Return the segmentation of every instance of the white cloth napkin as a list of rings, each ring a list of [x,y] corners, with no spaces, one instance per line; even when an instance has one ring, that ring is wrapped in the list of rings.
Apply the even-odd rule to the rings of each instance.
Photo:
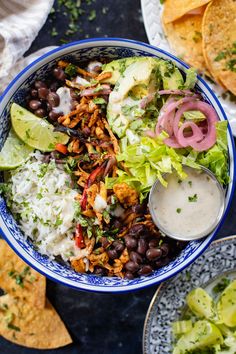
[[[22,58],[24,53],[28,50],[39,31],[45,22],[53,4],[54,0],[0,0],[0,94],[4,90],[7,85],[17,73],[32,61],[54,47],[50,47],[44,48],[26,58]]]

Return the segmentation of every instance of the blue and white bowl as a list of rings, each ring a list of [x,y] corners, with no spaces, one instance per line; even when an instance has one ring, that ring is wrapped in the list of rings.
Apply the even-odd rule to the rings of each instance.
[[[229,164],[229,172],[231,180],[226,192],[226,207],[224,216],[216,229],[206,239],[189,243],[177,258],[162,268],[145,277],[138,278],[131,280],[107,277],[100,277],[93,275],[81,274],[77,273],[68,266],[60,264],[47,258],[36,251],[33,247],[30,241],[26,240],[19,228],[16,222],[7,208],[4,199],[0,197],[0,231],[2,235],[19,256],[38,271],[53,280],[74,288],[78,289],[101,292],[122,292],[140,289],[150,285],[160,283],[181,271],[193,262],[209,245],[214,238],[227,213],[232,198],[234,187],[235,165],[235,150],[233,138],[229,127],[228,134],[228,146],[230,159]],[[188,66],[170,54],[152,46],[142,43],[134,41],[122,39],[109,38],[91,39],[68,44],[54,50],[44,55],[25,68],[12,82],[7,88],[0,100],[0,148],[1,148],[7,136],[9,129],[9,112],[12,101],[22,105],[25,98],[27,90],[36,79],[44,78],[50,70],[55,64],[58,59],[84,61],[102,57],[113,59],[122,58],[132,56],[152,56],[173,61],[178,68],[182,71]],[[221,120],[225,120],[226,116],[216,96],[204,81],[199,76],[196,88],[201,93],[205,100],[211,103],[217,112]]]

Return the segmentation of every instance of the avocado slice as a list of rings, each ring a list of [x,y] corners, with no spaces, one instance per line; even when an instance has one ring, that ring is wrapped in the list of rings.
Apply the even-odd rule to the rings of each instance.
[[[163,83],[163,88],[166,90],[170,90],[168,89],[174,90],[183,87],[184,83],[183,77],[181,73],[178,68],[177,68],[171,63],[167,61],[161,60],[159,63],[159,68],[161,76]]]
[[[116,83],[123,74],[127,67],[131,65],[132,63],[141,61],[145,61],[149,59],[156,62],[157,66],[159,69],[160,75],[163,82],[163,89],[177,89],[184,86],[184,81],[181,72],[171,63],[167,61],[161,59],[150,57],[127,57],[129,58],[118,59],[104,65],[103,68],[103,73],[107,72],[111,72],[112,74],[111,78],[103,80],[108,83],[115,85]]]
[[[112,61],[103,67],[103,73],[108,72],[112,72],[112,77],[103,81],[115,85],[113,92],[109,95],[109,102],[107,108],[107,113],[109,124],[111,125],[113,132],[117,134],[119,138],[124,137],[131,121],[137,118],[141,118],[146,111],[140,112],[140,103],[143,97],[147,96],[148,94],[157,92],[163,84],[164,89],[176,89],[183,86],[184,82],[182,75],[178,69],[172,63],[153,57],[131,57]],[[136,107],[135,111],[139,110],[138,114],[134,114],[133,107]]]
[[[113,85],[117,84],[116,83],[123,74],[127,67],[134,63],[135,62],[141,62],[146,61],[148,57],[130,57],[126,58],[114,60],[104,65],[103,66],[103,72],[101,73],[110,72],[112,73],[112,77],[108,79],[103,80],[103,82],[109,83]],[[157,61],[158,61],[158,59],[154,59]]]
[[[113,132],[115,132],[118,136],[120,138],[124,136],[128,127],[130,123],[138,114],[132,116],[132,110],[136,109],[140,111],[140,117],[145,112],[140,110],[140,100],[135,100],[127,96],[134,88],[139,86],[141,87],[145,86],[146,88],[145,94],[147,93],[147,89],[149,84],[152,77],[152,73],[155,68],[157,64],[156,60],[150,57],[147,57],[142,60],[138,60],[131,63],[125,70],[116,83],[113,92],[110,94],[108,103],[107,110],[108,121],[112,128]]]

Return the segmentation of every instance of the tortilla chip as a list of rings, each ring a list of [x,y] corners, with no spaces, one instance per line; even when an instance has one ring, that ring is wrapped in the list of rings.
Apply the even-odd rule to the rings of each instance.
[[[1,335],[8,340],[22,346],[40,349],[52,349],[64,346],[73,342],[67,330],[59,316],[48,300],[46,301],[46,305],[44,309],[39,309],[32,307],[27,303],[11,296],[8,294],[0,297],[0,335]]]
[[[236,95],[236,1],[232,0],[215,0],[207,6],[203,19],[202,29],[203,43],[203,51],[205,60],[209,70],[215,80]]]
[[[25,299],[28,303],[39,308],[44,308],[45,304],[46,282],[46,278],[24,263],[8,245],[4,240],[0,239],[0,287],[6,292],[12,295],[21,299]]]
[[[202,15],[186,15],[176,21],[168,24],[163,23],[164,30],[167,38],[171,47],[175,52],[177,56],[178,56],[190,65],[196,68],[201,72],[206,72],[207,70],[203,54],[202,45]]]
[[[212,0],[187,0],[189,1],[183,0],[165,0],[164,4],[163,17],[163,22],[166,24],[174,21],[180,18],[189,12],[196,9],[201,7],[209,3]]]

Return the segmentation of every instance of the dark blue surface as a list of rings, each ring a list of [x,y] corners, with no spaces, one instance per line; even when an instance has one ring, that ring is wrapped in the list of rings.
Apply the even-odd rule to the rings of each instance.
[[[38,354],[42,353],[59,354],[93,354],[138,354],[142,352],[142,330],[146,312],[156,287],[152,287],[138,292],[119,295],[96,294],[76,291],[58,284],[47,281],[47,295],[59,313],[71,333],[74,343],[67,347],[55,350],[44,351],[28,349],[14,345],[0,337],[0,354]],[[93,22],[89,22],[85,16],[80,19],[80,23],[84,31],[71,36],[70,41],[86,38],[84,37],[108,36],[129,38],[147,42],[141,16],[139,0],[97,0],[91,7],[97,9],[97,17]],[[50,45],[59,45],[68,24],[67,18],[60,12],[54,19],[49,19],[28,52],[32,52],[42,47]],[[236,219],[234,215],[236,208],[236,194],[225,222],[218,233],[218,238],[236,233]],[[50,37],[50,31],[56,25],[59,33],[57,37]],[[105,16],[101,16],[101,9],[104,5],[110,9]]]

